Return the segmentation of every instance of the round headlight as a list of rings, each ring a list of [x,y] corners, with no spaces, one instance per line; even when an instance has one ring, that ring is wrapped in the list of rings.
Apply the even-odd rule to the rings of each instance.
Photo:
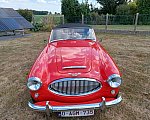
[[[27,86],[30,90],[35,91],[39,89],[41,89],[39,88],[43,85],[42,84],[41,80],[37,77],[30,77],[28,80]]]
[[[122,82],[122,80],[120,76],[121,75],[115,74],[114,74],[110,76],[109,77],[107,81],[109,85],[113,88],[116,88],[120,86]]]

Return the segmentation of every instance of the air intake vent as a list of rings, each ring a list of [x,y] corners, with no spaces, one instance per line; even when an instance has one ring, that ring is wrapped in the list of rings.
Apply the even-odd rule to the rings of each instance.
[[[93,93],[97,91],[101,88],[101,84],[97,81],[95,79],[83,78],[67,78],[63,79],[57,80],[50,84],[49,86],[49,90],[56,94],[67,96],[74,96],[85,95]]]

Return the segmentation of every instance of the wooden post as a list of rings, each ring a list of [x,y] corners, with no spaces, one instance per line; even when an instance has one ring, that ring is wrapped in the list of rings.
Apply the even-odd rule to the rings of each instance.
[[[25,34],[25,30],[23,28],[22,35],[23,37]]]
[[[136,13],[136,16],[134,28],[134,32],[136,32],[137,26],[138,21],[139,13]]]
[[[108,26],[108,16],[109,14],[107,12],[106,17],[106,22],[105,29],[107,32]]]
[[[62,15],[62,24],[64,24],[64,15]]]
[[[32,21],[33,25],[35,25],[35,21],[33,11],[32,12]]]
[[[82,13],[82,24],[84,24],[84,15]]]

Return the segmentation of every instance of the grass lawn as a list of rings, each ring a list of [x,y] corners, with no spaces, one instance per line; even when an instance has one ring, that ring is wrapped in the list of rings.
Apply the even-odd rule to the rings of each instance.
[[[134,30],[134,25],[108,25],[108,30]],[[137,30],[142,31],[150,31],[150,25],[138,25],[137,28]],[[105,25],[92,25],[93,28],[98,29],[105,29]]]
[[[116,106],[106,108],[106,110],[102,112],[99,110],[95,110],[95,115],[91,117],[67,118],[60,118],[55,115],[57,114],[52,114],[51,120],[84,120],[82,119],[89,120],[150,120],[150,75],[150,36],[144,36],[124,35],[106,34],[97,34],[97,38],[103,38],[102,45],[114,59],[122,74],[123,82],[120,89],[123,100],[121,103]],[[50,33],[32,33],[32,36],[27,37],[23,38],[18,38],[14,40],[0,41],[0,102],[1,100],[0,109],[0,119],[3,120],[46,120],[45,113],[31,110],[27,105],[27,103],[30,98],[29,92],[26,86],[26,78],[29,72],[31,67],[41,51],[42,51],[44,47],[47,43],[47,39]]]

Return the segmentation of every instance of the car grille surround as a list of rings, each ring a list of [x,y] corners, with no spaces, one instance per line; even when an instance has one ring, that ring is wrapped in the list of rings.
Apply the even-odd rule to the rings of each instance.
[[[101,89],[102,86],[101,83],[94,79],[88,78],[63,78],[65,79],[60,79],[55,81],[50,84],[48,89],[52,92],[59,95],[68,96],[79,96],[91,94],[95,92],[96,92]]]

